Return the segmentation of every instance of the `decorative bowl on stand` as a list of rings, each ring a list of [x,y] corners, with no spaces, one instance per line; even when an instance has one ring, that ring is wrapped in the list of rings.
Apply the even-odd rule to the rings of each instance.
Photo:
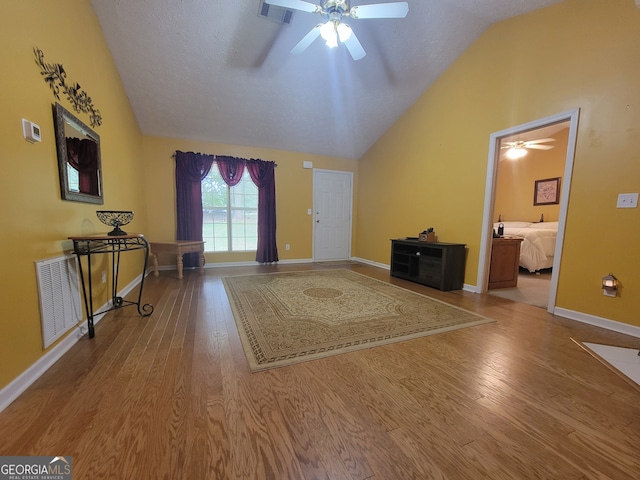
[[[111,211],[101,210],[96,212],[98,219],[104,224],[115,228],[107,234],[110,236],[118,236],[127,235],[127,233],[120,229],[120,226],[125,225],[131,222],[134,215],[134,211]]]

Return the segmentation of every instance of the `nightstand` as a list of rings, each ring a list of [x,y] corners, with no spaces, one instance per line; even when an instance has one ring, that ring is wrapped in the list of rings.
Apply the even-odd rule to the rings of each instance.
[[[519,262],[521,243],[524,239],[519,237],[506,238],[493,238],[492,247],[488,289],[493,289],[513,287],[517,286],[519,270]]]

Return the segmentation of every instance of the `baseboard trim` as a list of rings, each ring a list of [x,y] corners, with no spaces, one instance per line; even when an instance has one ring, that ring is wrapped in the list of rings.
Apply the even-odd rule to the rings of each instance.
[[[640,338],[640,327],[631,325],[616,321],[584,313],[557,307],[554,310],[554,315],[588,324],[635,337]]]
[[[14,401],[58,360],[78,342],[83,336],[87,334],[86,319],[84,319],[77,327],[69,331],[69,333],[46,351],[39,359],[0,391],[0,413]],[[119,296],[124,297],[134,289],[141,281],[143,275],[140,275],[119,292]],[[99,322],[106,314],[106,312],[94,317],[94,325],[98,324]],[[96,310],[98,312],[106,309],[111,306],[111,302],[109,301]]]
[[[251,266],[262,265],[258,262],[254,261],[244,261],[240,262],[225,262],[207,263],[204,267],[205,269],[212,268],[239,267],[240,266]],[[277,262],[272,262],[278,264],[288,264],[307,263],[311,263],[314,261],[311,259],[291,259],[287,260],[280,260]],[[173,270],[177,269],[174,266]],[[169,267],[164,269],[170,269]]]
[[[466,291],[472,293],[479,293],[478,288],[474,285],[470,285],[465,283],[463,286],[463,291]]]
[[[354,261],[383,269],[388,270],[390,270],[390,265],[384,264],[366,259],[358,257],[351,257],[351,260]]]

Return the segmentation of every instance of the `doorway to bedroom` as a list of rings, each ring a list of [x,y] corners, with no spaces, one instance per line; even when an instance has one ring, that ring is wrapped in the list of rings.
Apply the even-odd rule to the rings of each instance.
[[[483,242],[479,267],[478,284],[484,292],[516,301],[541,307],[553,312],[557,287],[558,274],[573,161],[577,126],[578,109],[495,133],[491,136],[483,226]],[[519,252],[513,248],[501,248],[507,243],[514,244],[513,239],[518,239]],[[499,275],[511,276],[508,281],[496,281]],[[494,233],[502,235],[497,239],[493,239]]]

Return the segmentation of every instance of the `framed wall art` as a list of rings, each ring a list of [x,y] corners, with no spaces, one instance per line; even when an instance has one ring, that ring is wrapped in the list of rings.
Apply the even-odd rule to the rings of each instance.
[[[561,177],[535,180],[534,191],[534,206],[541,205],[546,205],[559,204],[560,184]]]

